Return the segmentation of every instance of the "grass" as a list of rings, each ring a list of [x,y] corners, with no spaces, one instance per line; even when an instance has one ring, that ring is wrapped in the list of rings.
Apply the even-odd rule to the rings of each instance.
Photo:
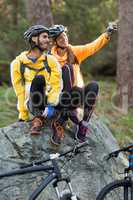
[[[9,86],[3,85],[5,86],[0,86],[0,127],[3,127],[8,125],[16,121],[17,120],[17,116],[18,114],[16,109],[16,105],[17,103],[15,94],[12,88],[7,87]]]
[[[126,144],[133,143],[133,109],[130,109],[126,115],[119,107],[115,105],[114,101],[114,97],[116,93],[116,82],[111,79],[112,80],[109,80],[99,81],[100,88],[100,92],[99,97],[97,103],[96,110],[96,114],[103,119],[103,120],[108,126],[111,130],[114,135],[118,141],[119,145],[122,146]]]
[[[105,79],[101,81],[100,79],[98,82],[100,86],[100,93],[97,101],[97,105],[95,111],[95,112],[108,126],[109,127],[121,146],[131,143],[133,143],[133,110],[129,110],[128,114],[124,114],[121,110],[116,107],[114,103],[113,98],[116,93],[116,84],[114,80],[110,79],[105,80]],[[16,99],[15,94],[12,88],[7,88],[9,87],[5,85],[0,87],[0,127],[3,127],[8,125],[16,121],[17,121],[17,117],[18,115],[16,107]]]

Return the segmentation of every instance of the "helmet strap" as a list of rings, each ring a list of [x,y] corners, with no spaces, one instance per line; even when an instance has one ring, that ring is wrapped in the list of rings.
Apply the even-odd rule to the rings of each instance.
[[[35,48],[36,46],[35,42],[31,41],[30,44],[30,48],[31,50]]]

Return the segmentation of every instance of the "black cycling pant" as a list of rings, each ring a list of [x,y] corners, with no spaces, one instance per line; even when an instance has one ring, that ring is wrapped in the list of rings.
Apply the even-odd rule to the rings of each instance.
[[[76,116],[77,115],[75,109],[80,107],[83,106],[84,108],[84,113],[83,120],[87,120],[90,114],[91,113],[96,100],[96,98],[98,94],[98,85],[96,82],[92,82],[83,87],[84,88],[74,87],[69,91],[63,91],[60,97],[60,99],[59,104],[54,108],[57,110],[61,112],[61,117],[63,116],[64,119],[66,119],[69,112],[69,116],[73,122],[78,123],[78,120]],[[41,115],[44,110],[47,103],[47,98],[45,94],[45,89],[46,85],[45,78],[41,75],[37,75],[33,80],[31,85],[30,94],[30,98],[28,104],[29,109],[32,114],[35,115]]]
[[[99,86],[98,86],[97,82],[94,82],[94,81],[90,83],[85,86],[84,90],[85,94],[84,105],[84,113],[83,120],[87,121],[88,120],[89,120],[92,114],[93,110],[98,94],[99,90]]]
[[[74,123],[78,124],[79,122],[75,108],[83,107],[84,109],[83,120],[88,121],[89,121],[90,117],[91,117],[96,100],[98,94],[99,88],[98,84],[94,81],[81,88],[77,87],[73,87],[69,92],[63,92],[61,96],[59,106],[58,104],[57,109],[62,110],[62,112],[60,118],[58,119],[61,124],[69,117]]]
[[[46,104],[47,98],[45,94],[45,88],[46,84],[45,79],[42,75],[36,75],[34,79],[33,78],[30,90],[30,98],[28,102],[28,106],[29,110],[33,115],[38,116],[36,115],[41,115],[45,108]]]

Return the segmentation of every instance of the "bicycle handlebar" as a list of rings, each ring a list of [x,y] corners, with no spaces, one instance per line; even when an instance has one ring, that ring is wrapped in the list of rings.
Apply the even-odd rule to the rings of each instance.
[[[79,148],[80,150],[83,146],[84,147],[88,145],[88,142],[86,142],[76,145],[69,150],[61,154],[58,153],[54,154],[50,154],[49,158],[47,158],[47,159],[34,162],[27,164],[25,164],[19,167],[22,169],[23,168],[27,168],[35,165],[39,165],[46,162],[50,161],[50,160],[65,156],[66,155],[72,152],[76,155],[76,154],[80,153]]]
[[[130,145],[130,146],[122,148],[113,152],[111,152],[108,156],[107,160],[109,160],[109,159],[114,157],[118,157],[119,153],[122,152],[128,152],[133,151],[133,145]]]

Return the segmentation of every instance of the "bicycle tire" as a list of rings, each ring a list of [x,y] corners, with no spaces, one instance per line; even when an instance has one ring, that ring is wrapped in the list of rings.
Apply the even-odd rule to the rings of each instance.
[[[129,180],[125,180],[127,179],[123,180],[125,179],[121,180],[117,180],[105,186],[98,195],[96,199],[97,200],[106,200],[108,194],[110,194],[114,189],[122,187],[124,191],[124,187],[129,188],[131,188],[131,181]],[[124,199],[124,194],[123,196],[123,200],[128,200],[128,198]]]

